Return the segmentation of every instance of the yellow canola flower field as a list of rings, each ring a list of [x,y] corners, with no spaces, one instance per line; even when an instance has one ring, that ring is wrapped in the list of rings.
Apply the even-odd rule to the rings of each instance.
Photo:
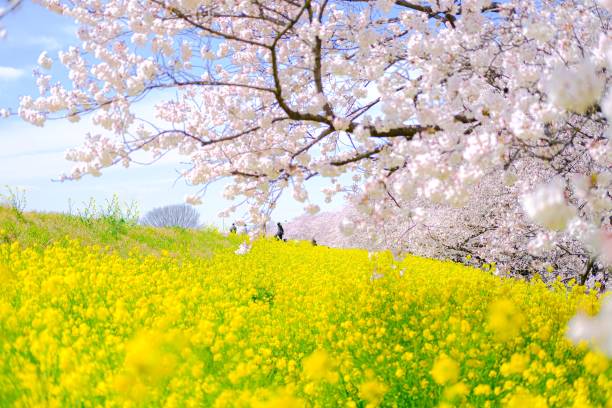
[[[233,249],[221,248],[210,259],[164,251],[160,257],[132,251],[125,257],[102,247],[85,247],[70,241],[39,249],[21,247],[18,243],[0,244],[0,406],[45,406],[284,407],[427,407],[431,406],[586,407],[612,407],[612,365],[606,357],[584,346],[574,347],[564,338],[567,322],[579,310],[596,313],[600,301],[580,288],[548,287],[542,283],[500,279],[487,272],[453,263],[410,257],[396,265],[388,252],[369,257],[366,251],[333,249],[302,244],[257,240],[247,255],[235,255]]]

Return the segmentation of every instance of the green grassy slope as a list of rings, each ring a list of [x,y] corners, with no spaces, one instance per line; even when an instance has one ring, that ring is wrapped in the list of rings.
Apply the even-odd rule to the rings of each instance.
[[[244,239],[238,236],[225,236],[211,228],[192,230],[177,228],[157,228],[134,225],[120,218],[101,218],[95,219],[56,213],[45,213],[27,212],[20,214],[10,208],[0,206],[0,242],[10,242],[19,241],[24,247],[46,247],[56,242],[60,242],[67,239],[76,239],[84,245],[97,245],[117,250],[120,254],[126,254],[131,249],[136,248],[144,253],[157,254],[163,251],[187,253],[197,256],[210,256],[217,249],[237,246]]]

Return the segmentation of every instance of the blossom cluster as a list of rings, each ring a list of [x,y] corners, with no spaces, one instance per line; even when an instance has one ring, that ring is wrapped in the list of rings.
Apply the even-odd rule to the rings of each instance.
[[[569,293],[561,283],[550,288],[537,279],[530,283],[497,278],[488,272],[451,263],[410,256],[398,264],[389,252],[369,253],[363,250],[333,249],[302,242],[280,242],[264,238],[250,243],[250,250],[234,255],[235,248],[219,247],[211,258],[194,257],[180,250],[147,256],[135,248],[120,255],[108,247],[85,247],[68,239],[44,248],[24,248],[17,242],[0,244],[0,402],[4,405],[31,406],[209,406],[213,407],[408,406],[470,405],[475,406],[606,406],[612,399],[612,364],[604,354],[583,344],[574,347],[565,337],[568,320],[578,310],[591,316],[601,307],[598,298],[577,285]]]

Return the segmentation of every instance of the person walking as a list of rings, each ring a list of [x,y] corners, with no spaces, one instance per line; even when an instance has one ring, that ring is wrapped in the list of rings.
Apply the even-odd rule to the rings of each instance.
[[[282,241],[283,240],[284,230],[280,222],[278,222],[277,225],[277,231],[275,235],[275,238]]]

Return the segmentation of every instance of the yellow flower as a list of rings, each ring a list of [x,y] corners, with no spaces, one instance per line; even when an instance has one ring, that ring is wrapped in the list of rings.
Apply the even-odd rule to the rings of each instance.
[[[480,384],[476,386],[473,391],[474,395],[489,395],[491,392],[491,388],[489,385],[485,384]]]
[[[382,401],[388,389],[386,385],[376,380],[370,380],[361,384],[359,388],[359,397],[364,400],[368,403],[367,407],[375,407],[379,405]]]
[[[327,351],[321,349],[314,352],[302,361],[303,370],[306,377],[315,380],[326,380],[332,383],[336,383],[339,377],[338,373],[334,371],[335,364],[327,352]]]
[[[514,394],[510,395],[505,406],[507,408],[547,408],[548,406],[546,399],[540,396],[536,396],[529,393],[523,390],[520,390]]]
[[[501,299],[493,301],[489,308],[489,314],[488,327],[500,341],[507,341],[516,337],[519,335],[524,322],[524,317],[522,313],[513,302],[507,299]]]
[[[470,391],[467,385],[463,382],[459,382],[446,388],[443,393],[444,398],[448,400],[453,400],[465,397]]]
[[[159,381],[171,373],[174,365],[174,361],[172,356],[162,350],[161,335],[155,332],[145,331],[136,336],[133,340],[129,342],[126,348],[125,367],[128,373],[134,375],[144,381],[152,380]]]
[[[395,375],[397,378],[401,378],[405,376],[406,373],[404,369],[400,368],[396,368],[398,369],[395,371]]]
[[[596,376],[606,371],[609,365],[607,357],[601,353],[597,352],[590,351],[584,356],[583,363],[585,368],[587,372],[595,376]]]
[[[292,395],[286,391],[282,391],[271,396],[268,400],[262,401],[255,401],[252,406],[255,408],[301,408],[305,407],[304,401]]]
[[[436,383],[442,385],[451,384],[457,382],[459,375],[459,371],[460,369],[458,364],[447,356],[443,354],[436,359],[430,373],[432,377]]]
[[[306,393],[308,395],[314,395],[316,390],[315,385],[313,382],[308,382],[304,387],[304,393]]]
[[[502,364],[500,371],[502,375],[507,376],[515,374],[522,374],[528,368],[530,360],[529,356],[525,354],[516,353],[511,356],[510,361],[506,363]]]

